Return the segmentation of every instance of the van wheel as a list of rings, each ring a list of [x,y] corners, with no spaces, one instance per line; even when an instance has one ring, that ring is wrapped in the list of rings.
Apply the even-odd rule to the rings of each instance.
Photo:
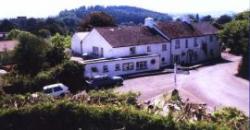
[[[65,93],[60,94],[61,97],[64,97],[65,95]]]

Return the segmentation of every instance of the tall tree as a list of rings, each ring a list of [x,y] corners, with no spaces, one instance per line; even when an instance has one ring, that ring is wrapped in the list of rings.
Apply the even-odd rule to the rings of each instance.
[[[225,46],[231,49],[231,53],[233,53],[239,55],[243,54],[245,48],[247,47],[249,39],[248,37],[249,35],[249,22],[246,20],[235,20],[237,21],[233,21],[225,25],[224,29],[220,32],[219,36],[220,40],[220,42],[225,43]]]
[[[111,26],[115,26],[115,23],[112,17],[109,15],[103,12],[94,12],[96,13],[92,13],[88,15],[84,18],[80,24],[79,29],[81,31],[88,31],[92,29],[94,27],[100,27]]]
[[[45,42],[45,41],[30,33],[26,32],[23,32],[18,35],[19,43],[18,45],[14,51],[14,60],[16,64],[17,71],[24,74],[31,74],[31,75],[35,74],[41,70],[46,60],[46,53],[48,49],[49,45],[49,44]]]
[[[68,58],[64,51],[65,50],[65,46],[67,46],[64,44],[69,44],[64,42],[67,42],[65,37],[57,33],[55,36],[51,37],[51,40],[52,46],[47,53],[47,60],[50,65],[50,66],[54,66],[61,63],[66,59]]]
[[[0,32],[3,31],[4,32],[8,32],[13,29],[15,28],[15,24],[14,24],[10,21],[6,19],[4,20],[0,23]]]
[[[223,15],[219,17],[216,21],[216,23],[220,24],[224,24],[229,22],[232,21],[232,17],[228,15]]]
[[[206,22],[213,22],[214,20],[211,15],[208,15],[203,17],[202,16],[201,21]]]

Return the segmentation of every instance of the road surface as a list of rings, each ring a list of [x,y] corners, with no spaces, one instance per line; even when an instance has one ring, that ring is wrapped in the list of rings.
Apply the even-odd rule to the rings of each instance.
[[[188,98],[190,102],[203,103],[207,103],[209,110],[220,107],[225,106],[235,107],[249,115],[249,81],[236,76],[237,70],[238,65],[241,59],[241,57],[223,53],[222,56],[226,61],[226,62],[216,64],[208,66],[201,67],[195,70],[191,70],[189,75],[177,74],[177,88],[181,95],[184,100]],[[170,92],[175,88],[174,79],[174,74],[166,74],[150,76],[136,78],[130,79],[124,81],[124,86],[117,88],[116,91],[123,92],[133,91],[134,92],[140,92],[141,94],[139,98],[139,101],[151,100],[158,97],[163,94]]]

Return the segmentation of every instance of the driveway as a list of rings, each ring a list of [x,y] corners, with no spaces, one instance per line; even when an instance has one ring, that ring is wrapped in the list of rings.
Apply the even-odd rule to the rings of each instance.
[[[244,112],[249,116],[249,83],[247,80],[234,76],[237,72],[237,68],[240,61],[241,57],[223,53],[222,56],[227,62],[220,63],[208,66],[201,67],[195,70],[191,70],[189,75],[179,74],[177,76],[177,86],[176,86],[184,100],[188,98],[190,102],[202,103],[206,103],[208,105],[208,109],[211,110],[218,107],[225,106],[236,107]],[[140,101],[151,100],[171,91],[175,88],[174,79],[174,74],[166,74],[150,76],[136,78],[130,79],[124,81],[124,86],[117,88],[116,91],[123,92],[133,91],[134,92],[140,92],[141,94],[138,100]]]

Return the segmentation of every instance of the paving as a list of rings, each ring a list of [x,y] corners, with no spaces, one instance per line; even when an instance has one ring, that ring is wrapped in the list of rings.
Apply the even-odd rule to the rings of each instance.
[[[173,89],[177,88],[185,101],[188,98],[190,102],[202,103],[206,103],[210,110],[224,106],[236,107],[244,112],[249,116],[249,81],[236,76],[238,67],[241,57],[232,55],[231,54],[223,53],[221,58],[226,59],[222,62],[198,67],[198,68],[191,70],[189,75],[185,74],[177,74],[177,85],[175,85],[173,73],[161,73],[156,75],[146,76],[128,79],[124,81],[124,85],[116,89],[116,91],[123,92],[133,91],[134,92],[140,92],[139,101],[146,101],[155,99],[163,94],[171,92]]]

